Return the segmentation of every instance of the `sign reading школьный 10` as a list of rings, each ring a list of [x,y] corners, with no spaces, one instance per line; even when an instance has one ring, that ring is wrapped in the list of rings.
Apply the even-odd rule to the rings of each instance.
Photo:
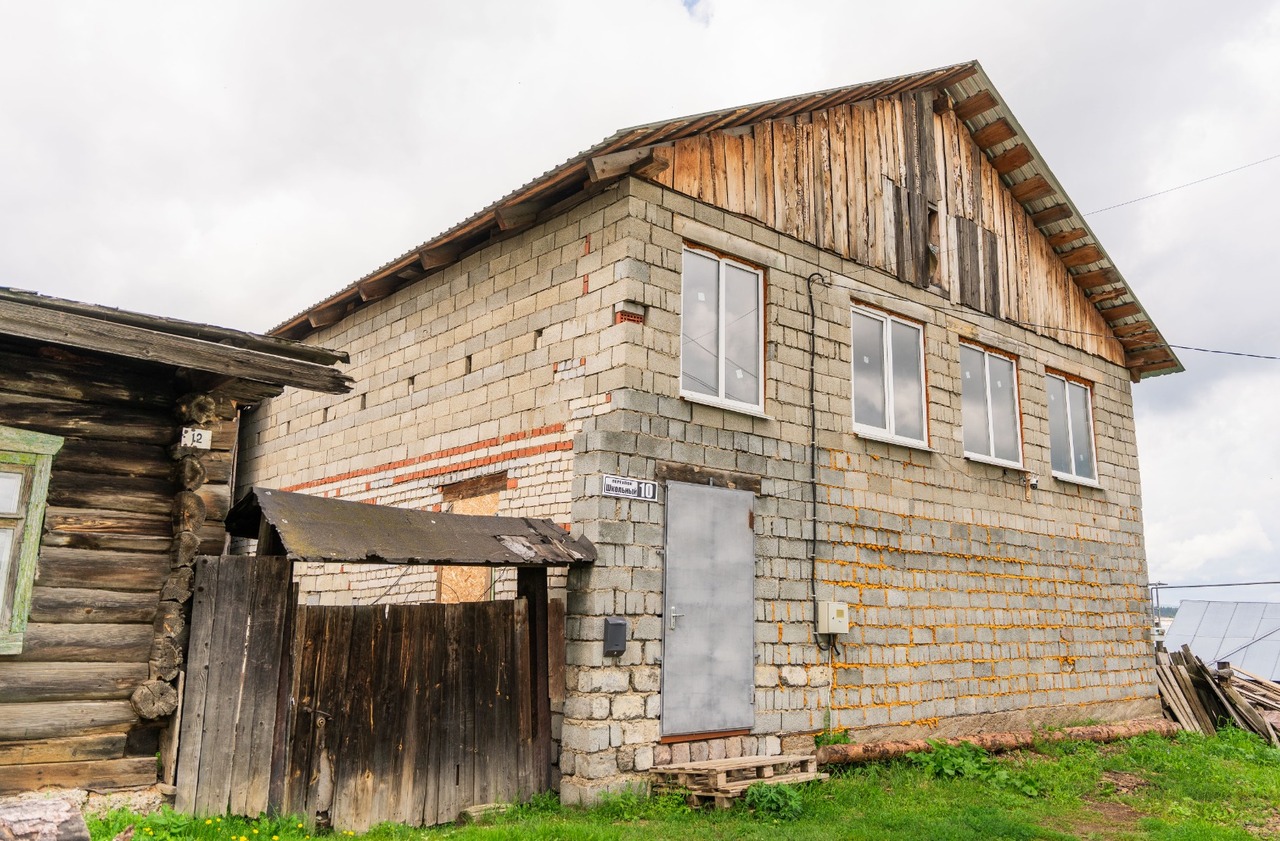
[[[634,499],[644,501],[656,501],[657,493],[657,482],[633,479],[611,475],[603,475],[602,480],[602,493],[606,496]]]

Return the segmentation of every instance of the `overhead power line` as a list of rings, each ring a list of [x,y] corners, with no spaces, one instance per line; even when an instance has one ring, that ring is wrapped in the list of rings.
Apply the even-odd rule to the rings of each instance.
[[[1237,167],[1156,192],[1106,207],[1084,213],[1083,216],[1091,216],[1146,200],[1202,183],[1272,161],[1280,158],[1280,153]]]
[[[1177,585],[1158,583],[1148,585],[1150,589],[1188,589],[1211,588],[1267,585],[1280,585],[1280,581],[1251,581],[1249,582],[1219,583],[1217,584],[1199,584]]]

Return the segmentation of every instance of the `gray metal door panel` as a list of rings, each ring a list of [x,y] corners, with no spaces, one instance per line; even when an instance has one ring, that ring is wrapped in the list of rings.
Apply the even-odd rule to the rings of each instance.
[[[667,484],[664,595],[665,600],[661,734],[669,735],[751,728],[754,724],[754,532],[750,522],[754,495],[747,491],[671,482]]]

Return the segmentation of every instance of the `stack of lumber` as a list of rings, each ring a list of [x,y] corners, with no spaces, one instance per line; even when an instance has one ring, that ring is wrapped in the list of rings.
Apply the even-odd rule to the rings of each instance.
[[[1179,651],[1169,652],[1158,644],[1156,654],[1160,696],[1168,716],[1186,730],[1207,734],[1213,734],[1219,726],[1229,724],[1257,734],[1274,746],[1280,747],[1275,723],[1280,721],[1280,685],[1259,676],[1233,668],[1226,662],[1219,662],[1216,668],[1209,668],[1184,645]]]
[[[777,755],[779,756],[729,758],[656,767],[650,771],[658,777],[657,790],[687,790],[689,806],[698,806],[713,802],[717,808],[729,808],[732,802],[752,785],[758,783],[772,784],[797,783],[827,778],[828,774],[817,772],[817,757],[813,755]]]

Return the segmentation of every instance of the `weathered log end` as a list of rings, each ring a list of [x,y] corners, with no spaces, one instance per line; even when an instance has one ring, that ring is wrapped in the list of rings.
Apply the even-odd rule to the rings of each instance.
[[[1175,723],[1162,718],[1152,718],[1114,724],[1071,727],[1054,730],[986,733],[963,737],[935,740],[951,746],[967,742],[992,752],[997,752],[1031,747],[1038,742],[1078,740],[1106,743],[1151,732],[1170,738],[1180,730]],[[927,752],[934,749],[929,740],[911,740],[858,744],[822,745],[817,750],[818,764],[847,764],[887,760],[915,752]]]
[[[176,689],[168,683],[160,680],[150,680],[140,685],[135,689],[130,698],[131,705],[142,719],[159,719],[172,713],[176,710],[178,703],[178,695]]]
[[[176,411],[178,416],[182,421],[199,425],[211,424],[218,419],[218,402],[214,397],[206,393],[191,393],[183,396],[176,401]]]
[[[200,488],[205,482],[207,478],[207,471],[201,459],[197,456],[188,454],[183,456],[174,463],[173,474],[175,480],[184,490],[194,491]]]
[[[175,536],[173,549],[174,555],[172,564],[176,567],[190,567],[198,553],[201,541],[199,535],[192,531],[180,531]]]
[[[89,841],[90,835],[85,821],[78,807],[67,800],[55,799],[35,800],[0,800],[0,840],[9,841]]]
[[[196,494],[188,491],[183,491],[176,495],[173,504],[173,519],[175,533],[188,532],[197,532],[203,524],[206,518],[206,506],[202,498]]]

